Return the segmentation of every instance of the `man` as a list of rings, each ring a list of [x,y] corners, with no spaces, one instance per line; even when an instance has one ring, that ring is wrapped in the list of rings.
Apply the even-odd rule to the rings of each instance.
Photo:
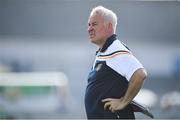
[[[133,110],[131,105],[129,104],[137,94],[142,86],[145,78],[146,78],[146,72],[144,68],[138,60],[134,57],[129,49],[121,42],[117,38],[116,34],[117,17],[115,13],[108,9],[100,6],[94,8],[91,12],[88,23],[88,30],[90,39],[92,43],[96,44],[99,48],[96,54],[96,58],[94,64],[90,73],[88,77],[88,84],[86,89],[85,100],[85,106],[88,119],[114,119],[118,118],[125,119],[133,119],[135,118]]]

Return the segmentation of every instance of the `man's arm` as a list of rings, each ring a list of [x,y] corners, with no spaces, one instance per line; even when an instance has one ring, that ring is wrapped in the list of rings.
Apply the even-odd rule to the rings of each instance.
[[[130,103],[137,94],[141,88],[143,84],[144,80],[145,79],[147,75],[145,70],[143,69],[138,69],[133,75],[130,80],[128,87],[128,88],[124,97],[123,96],[123,100],[122,102],[126,104],[126,105]]]
[[[108,109],[112,111],[112,112],[116,112],[115,111],[124,109],[133,99],[137,94],[141,88],[145,79],[147,75],[146,71],[144,70],[146,69],[141,68],[137,70],[136,70],[132,76],[129,83],[128,88],[124,96],[119,99],[109,98],[105,98],[107,99],[102,100],[102,102],[105,102],[104,109],[110,108]]]

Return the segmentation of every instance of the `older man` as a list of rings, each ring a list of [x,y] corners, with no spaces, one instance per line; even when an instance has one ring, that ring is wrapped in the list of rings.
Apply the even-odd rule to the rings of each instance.
[[[91,12],[88,23],[88,29],[90,41],[95,44],[100,48],[96,53],[96,58],[93,65],[88,77],[88,84],[86,89],[85,100],[85,106],[88,119],[113,119],[117,118],[128,119],[133,119],[135,118],[133,110],[131,105],[129,104],[137,94],[141,88],[146,77],[146,72],[144,68],[140,62],[134,57],[128,47],[123,44],[122,42],[117,39],[116,31],[117,21],[117,17],[115,13],[108,9],[100,6],[94,8]]]

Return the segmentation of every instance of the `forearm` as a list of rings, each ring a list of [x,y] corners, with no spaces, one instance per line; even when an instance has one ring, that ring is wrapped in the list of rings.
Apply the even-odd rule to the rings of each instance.
[[[136,71],[131,78],[129,83],[128,88],[123,98],[123,101],[126,105],[129,104],[138,93],[140,90],[144,82],[144,80],[146,77],[146,71],[144,69],[140,69]]]

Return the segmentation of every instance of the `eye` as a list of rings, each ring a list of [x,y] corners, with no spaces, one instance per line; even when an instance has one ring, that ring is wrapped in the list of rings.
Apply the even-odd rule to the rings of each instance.
[[[93,27],[99,24],[96,22],[91,22],[93,23],[88,23],[88,27]]]
[[[96,26],[98,24],[95,22],[91,24],[93,25],[91,26]]]

